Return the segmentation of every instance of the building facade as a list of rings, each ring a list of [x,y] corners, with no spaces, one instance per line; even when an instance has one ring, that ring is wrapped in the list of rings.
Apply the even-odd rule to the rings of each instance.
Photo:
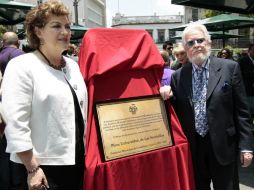
[[[184,15],[171,15],[159,16],[155,15],[151,16],[125,16],[118,13],[113,17],[112,22],[112,28],[125,28],[142,29],[146,30],[152,37],[153,38],[155,43],[157,44],[161,44],[165,41],[171,41],[170,37],[174,36],[177,34],[174,32],[170,31],[170,27],[171,28],[182,25],[184,23],[183,16]]]
[[[88,28],[102,27],[106,27],[106,0],[62,0],[63,3],[70,9],[71,13],[72,24],[73,23],[78,24],[84,26]],[[16,0],[14,1],[32,4],[36,5],[41,2],[43,2],[46,0]],[[77,4],[77,12],[75,9],[75,5],[74,7],[75,1]],[[78,18],[76,21],[75,17],[76,13]]]
[[[192,7],[186,6],[184,6],[184,22],[187,23],[194,22],[196,21],[204,18],[205,9]]]

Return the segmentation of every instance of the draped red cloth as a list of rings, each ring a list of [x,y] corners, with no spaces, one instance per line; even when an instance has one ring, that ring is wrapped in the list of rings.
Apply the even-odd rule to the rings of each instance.
[[[118,159],[106,162],[103,162],[99,147],[100,145],[98,139],[100,134],[97,133],[93,108],[94,102],[99,101],[140,96],[159,94],[160,81],[163,70],[163,61],[158,50],[149,34],[143,30],[119,29],[90,29],[83,39],[79,56],[79,63],[81,71],[87,85],[89,100],[88,105],[88,116],[86,138],[86,166],[84,188],[86,190],[169,190],[195,190],[193,176],[190,151],[186,138],[180,126],[179,122],[173,109],[169,103],[168,109],[170,113],[171,123],[175,146],[170,147]]]

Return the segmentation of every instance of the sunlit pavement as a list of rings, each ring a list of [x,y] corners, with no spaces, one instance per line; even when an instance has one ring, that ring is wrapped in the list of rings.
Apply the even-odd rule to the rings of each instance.
[[[245,168],[239,167],[239,174],[240,186],[240,190],[254,190],[254,162],[252,162],[251,166],[247,168]]]
[[[240,190],[254,190],[254,162],[252,162],[251,166],[247,168],[243,168],[239,166],[239,176],[240,186]],[[212,190],[214,189],[212,188],[211,188]]]

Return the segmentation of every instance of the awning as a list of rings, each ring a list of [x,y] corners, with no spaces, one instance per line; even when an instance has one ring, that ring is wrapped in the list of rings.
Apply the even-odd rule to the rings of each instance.
[[[208,9],[212,9],[222,11],[232,12],[244,14],[250,14],[254,12],[254,0],[171,0],[172,4],[182,5],[196,7]]]
[[[71,28],[71,38],[72,42],[74,40],[82,39],[84,35],[88,29],[89,28],[83,27],[85,26],[76,25],[72,25]]]
[[[241,16],[224,14],[223,14],[212,17],[211,17],[194,22],[192,23],[197,23],[204,24],[210,32],[211,31],[222,31],[236,29],[251,27],[253,27],[254,25],[254,18]],[[189,25],[190,24],[186,24],[178,27],[172,28],[169,30],[180,31],[184,30],[185,27]]]
[[[72,25],[71,28],[71,40],[72,42],[79,39],[82,39],[84,35],[88,29],[88,28],[82,26]],[[23,29],[22,31],[18,33],[19,40],[20,39],[24,39],[26,36],[25,32]]]
[[[14,25],[24,21],[27,13],[31,8],[35,6],[35,5],[24,3],[12,1],[6,0],[0,0],[0,24],[3,25]]]
[[[244,37],[243,35],[239,35],[227,33],[222,34],[224,33],[222,32],[209,32],[210,36],[211,34],[211,39],[222,39],[235,38],[239,38]],[[170,39],[182,39],[182,36],[181,35],[177,35],[177,36],[170,37]]]

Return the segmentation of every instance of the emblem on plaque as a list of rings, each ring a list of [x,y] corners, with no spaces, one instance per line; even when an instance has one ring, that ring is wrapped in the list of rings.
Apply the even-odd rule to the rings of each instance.
[[[129,108],[129,112],[133,113],[131,114],[136,114],[136,113],[138,109],[136,105],[135,104],[131,104],[131,106]]]

